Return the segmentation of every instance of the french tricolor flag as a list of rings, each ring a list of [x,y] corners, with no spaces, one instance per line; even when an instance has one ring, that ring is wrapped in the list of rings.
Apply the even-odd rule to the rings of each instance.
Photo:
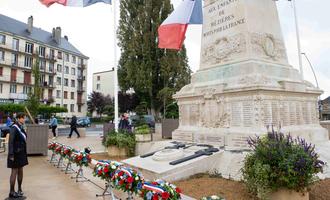
[[[180,50],[182,46],[183,42],[185,38],[185,34],[188,26],[188,24],[203,24],[202,4],[202,0],[184,0],[170,15],[161,25],[158,29],[158,41],[159,39],[158,47],[160,48]]]
[[[111,0],[39,0],[40,2],[48,7],[55,3],[61,4],[65,6],[80,7],[86,7],[92,5],[96,3],[102,2],[107,4],[111,4]]]

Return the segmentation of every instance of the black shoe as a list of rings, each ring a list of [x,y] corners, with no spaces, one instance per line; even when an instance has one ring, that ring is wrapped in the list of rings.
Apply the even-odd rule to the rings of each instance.
[[[21,196],[17,196],[19,195],[15,192],[10,192],[9,194],[9,198],[18,198]]]
[[[80,138],[80,136],[77,136],[77,138]]]
[[[23,197],[24,196],[24,192],[22,191],[18,191],[17,194],[19,197]]]
[[[71,136],[66,137],[69,138],[71,138]]]

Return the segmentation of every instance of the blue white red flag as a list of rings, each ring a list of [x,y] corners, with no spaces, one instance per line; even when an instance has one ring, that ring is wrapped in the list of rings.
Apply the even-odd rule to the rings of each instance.
[[[86,7],[92,5],[96,3],[102,2],[107,4],[111,4],[111,0],[39,0],[40,2],[48,7],[55,3],[61,4],[65,6],[80,7]]]
[[[161,48],[181,50],[182,45],[185,38],[185,34],[188,26],[188,24],[202,24],[203,22],[202,4],[202,0],[184,0],[170,15],[161,25],[158,29],[158,38],[159,42],[158,47]]]

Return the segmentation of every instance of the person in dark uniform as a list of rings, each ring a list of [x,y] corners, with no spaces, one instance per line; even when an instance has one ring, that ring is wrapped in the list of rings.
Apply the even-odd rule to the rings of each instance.
[[[69,138],[71,138],[73,131],[75,131],[77,135],[77,139],[78,137],[79,139],[80,135],[77,129],[77,120],[76,116],[73,116],[70,123],[70,130],[71,128],[70,133],[68,137]]]
[[[27,136],[25,131],[23,127],[25,120],[25,114],[21,113],[20,113],[16,115],[16,119],[17,119],[14,124],[10,127],[10,134],[8,148],[9,148],[7,162],[7,167],[13,169],[11,170],[10,183],[10,189],[9,198],[15,198],[22,197],[23,195],[22,187],[23,175],[23,167],[27,165],[28,165],[27,153],[26,146],[26,140]],[[18,186],[18,192],[15,192],[15,184],[17,178]]]

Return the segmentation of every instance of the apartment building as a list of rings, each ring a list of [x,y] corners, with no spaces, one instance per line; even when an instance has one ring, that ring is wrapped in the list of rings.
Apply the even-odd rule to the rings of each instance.
[[[114,71],[112,68],[112,70],[93,73],[93,91],[102,93],[105,96],[110,95],[112,98],[114,95]]]
[[[24,23],[0,14],[0,102],[9,102],[18,103],[26,101],[29,93],[33,87],[34,79],[32,72],[32,67],[38,57],[39,61],[40,79],[42,90],[40,101],[46,104],[57,106],[62,106],[68,108],[68,113],[62,113],[63,117],[71,117],[72,115],[81,116],[85,116],[87,111],[86,101],[87,97],[86,91],[87,85],[87,65],[88,57],[84,55],[70,43],[67,36],[62,37],[61,31],[60,27],[54,28],[49,32],[33,27],[33,17],[28,17],[28,23]]]

